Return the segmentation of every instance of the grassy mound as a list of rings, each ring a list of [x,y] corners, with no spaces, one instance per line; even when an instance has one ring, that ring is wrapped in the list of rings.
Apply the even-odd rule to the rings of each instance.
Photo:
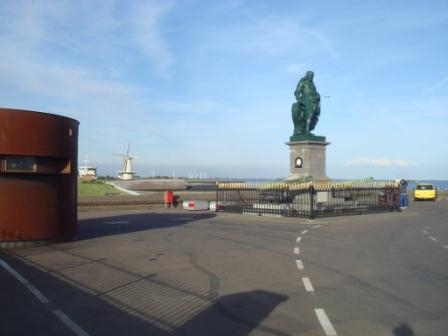
[[[104,196],[123,195],[125,194],[112,186],[102,181],[96,180],[92,181],[78,181],[78,197]]]

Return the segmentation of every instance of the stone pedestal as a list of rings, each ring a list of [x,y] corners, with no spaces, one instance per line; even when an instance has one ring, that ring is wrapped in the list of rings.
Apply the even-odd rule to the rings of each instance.
[[[302,178],[311,177],[315,180],[328,180],[326,173],[326,146],[331,143],[324,141],[303,140],[305,141],[294,141],[286,142],[290,150],[290,174],[288,179]]]

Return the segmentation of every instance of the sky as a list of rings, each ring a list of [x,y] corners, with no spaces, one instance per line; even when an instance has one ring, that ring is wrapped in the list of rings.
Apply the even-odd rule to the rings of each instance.
[[[289,150],[286,144],[292,134],[291,105],[295,102],[294,89],[307,70],[314,71],[314,82],[321,97],[321,116],[313,134],[325,136],[330,145],[326,146],[326,173],[331,178],[357,179],[371,176],[378,179],[448,179],[448,1],[322,1],[167,0],[163,1],[61,0],[55,1],[1,0],[0,5],[0,106],[52,113],[79,120],[79,162],[87,157],[90,165],[98,166],[98,175],[112,175],[121,169],[121,159],[111,153],[124,153],[129,143],[135,169],[140,176],[165,175],[271,178],[286,177],[289,173]]]

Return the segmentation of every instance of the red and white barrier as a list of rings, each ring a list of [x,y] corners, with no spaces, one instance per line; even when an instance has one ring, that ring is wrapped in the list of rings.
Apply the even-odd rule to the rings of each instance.
[[[183,208],[186,210],[208,210],[209,208],[209,203],[208,201],[194,200],[183,201]]]

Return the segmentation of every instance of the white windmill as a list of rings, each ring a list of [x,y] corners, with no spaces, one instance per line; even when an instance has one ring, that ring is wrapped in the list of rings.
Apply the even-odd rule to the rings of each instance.
[[[130,155],[130,142],[128,145],[126,154],[122,155],[123,154],[112,154],[122,157],[123,161],[122,171],[118,171],[117,178],[123,180],[131,180],[135,178],[135,176],[136,172],[133,171],[132,166],[132,160],[137,158]]]

